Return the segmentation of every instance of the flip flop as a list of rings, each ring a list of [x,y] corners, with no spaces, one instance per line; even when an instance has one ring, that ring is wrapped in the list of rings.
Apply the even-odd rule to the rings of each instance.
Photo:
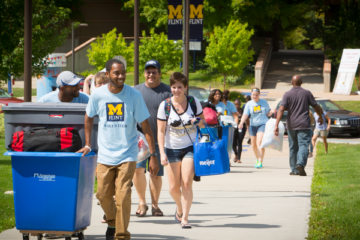
[[[184,229],[190,229],[193,227],[191,225],[187,223],[185,224],[186,223],[181,223],[181,228]]]
[[[177,208],[175,212],[175,219],[178,223],[181,223],[181,218],[182,218],[183,214],[180,216],[177,214]],[[178,218],[180,218],[178,219]],[[180,220],[179,220],[180,219]]]

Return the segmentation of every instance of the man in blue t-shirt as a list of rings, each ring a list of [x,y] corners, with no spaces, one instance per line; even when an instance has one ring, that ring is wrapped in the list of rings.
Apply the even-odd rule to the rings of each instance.
[[[154,139],[148,119],[150,115],[143,98],[140,92],[125,84],[126,76],[126,72],[124,64],[120,61],[116,59],[111,59],[106,64],[106,74],[110,80],[110,83],[94,90],[91,96],[86,110],[85,121],[85,146],[78,151],[85,155],[91,151],[91,133],[95,114],[99,116],[98,131],[98,158],[97,175],[98,187],[96,196],[106,215],[108,226],[106,233],[106,240],[121,239],[130,239],[130,234],[127,230],[130,220],[131,198],[131,183],[136,167],[138,150],[137,131],[136,126],[138,122],[142,128],[150,149],[150,153],[149,170],[150,174],[156,175],[159,168],[156,156]],[[115,195],[117,204],[115,206],[114,196]]]
[[[89,97],[87,94],[80,92],[80,86],[79,84],[82,79],[76,76],[76,75],[69,71],[62,71],[58,76],[56,82],[58,89],[57,91],[54,91],[47,94],[38,99],[38,102],[57,102],[80,103],[88,103],[89,99]]]

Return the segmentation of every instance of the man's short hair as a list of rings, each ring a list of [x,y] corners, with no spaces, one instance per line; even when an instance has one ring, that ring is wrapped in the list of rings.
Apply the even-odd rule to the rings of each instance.
[[[109,72],[110,74],[110,71],[112,67],[112,66],[114,63],[121,64],[125,67],[124,63],[117,59],[111,59],[107,61],[106,64],[106,72]]]

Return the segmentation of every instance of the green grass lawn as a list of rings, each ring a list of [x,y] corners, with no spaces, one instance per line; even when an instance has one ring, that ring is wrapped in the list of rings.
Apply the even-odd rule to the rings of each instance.
[[[3,156],[4,152],[6,151],[5,146],[5,139],[0,137],[0,195],[0,232],[1,232],[7,229],[13,228],[15,225],[14,206],[13,199],[13,195],[5,195],[4,192],[13,190],[12,181],[11,158],[7,156]]]
[[[345,109],[350,111],[359,112],[360,114],[360,101],[335,101],[335,103],[336,103]]]
[[[24,89],[22,88],[13,88],[13,96],[16,97],[24,97]],[[36,96],[37,95],[37,91],[36,89],[32,89],[32,96]],[[4,89],[7,93],[7,88],[2,87],[2,89]]]
[[[318,143],[317,148],[317,155],[315,160],[314,173],[311,189],[311,203],[312,207],[309,222],[308,239],[312,239],[316,240],[323,239],[360,239],[360,172],[359,163],[360,149],[359,145],[339,144],[329,144],[329,154],[324,154],[324,147],[322,143]]]

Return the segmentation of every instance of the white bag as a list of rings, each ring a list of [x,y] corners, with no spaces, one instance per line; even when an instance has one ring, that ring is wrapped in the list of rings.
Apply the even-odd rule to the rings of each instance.
[[[139,152],[137,158],[137,162],[140,162],[145,160],[149,158],[150,156],[150,152],[148,144],[144,135],[144,134],[138,131],[137,132],[137,136]]]
[[[276,119],[272,118],[267,121],[265,128],[265,131],[261,144],[260,148],[269,148],[277,150],[281,152],[282,152],[283,142],[284,133],[285,129],[283,122],[279,122],[278,129],[279,127],[279,132],[278,136],[275,136],[274,131],[275,129]]]
[[[220,121],[224,124],[222,125],[226,125],[225,126],[229,125],[233,126],[235,128],[237,127],[237,123],[235,123],[234,118],[232,116],[226,115],[225,116],[221,115],[220,117]]]

